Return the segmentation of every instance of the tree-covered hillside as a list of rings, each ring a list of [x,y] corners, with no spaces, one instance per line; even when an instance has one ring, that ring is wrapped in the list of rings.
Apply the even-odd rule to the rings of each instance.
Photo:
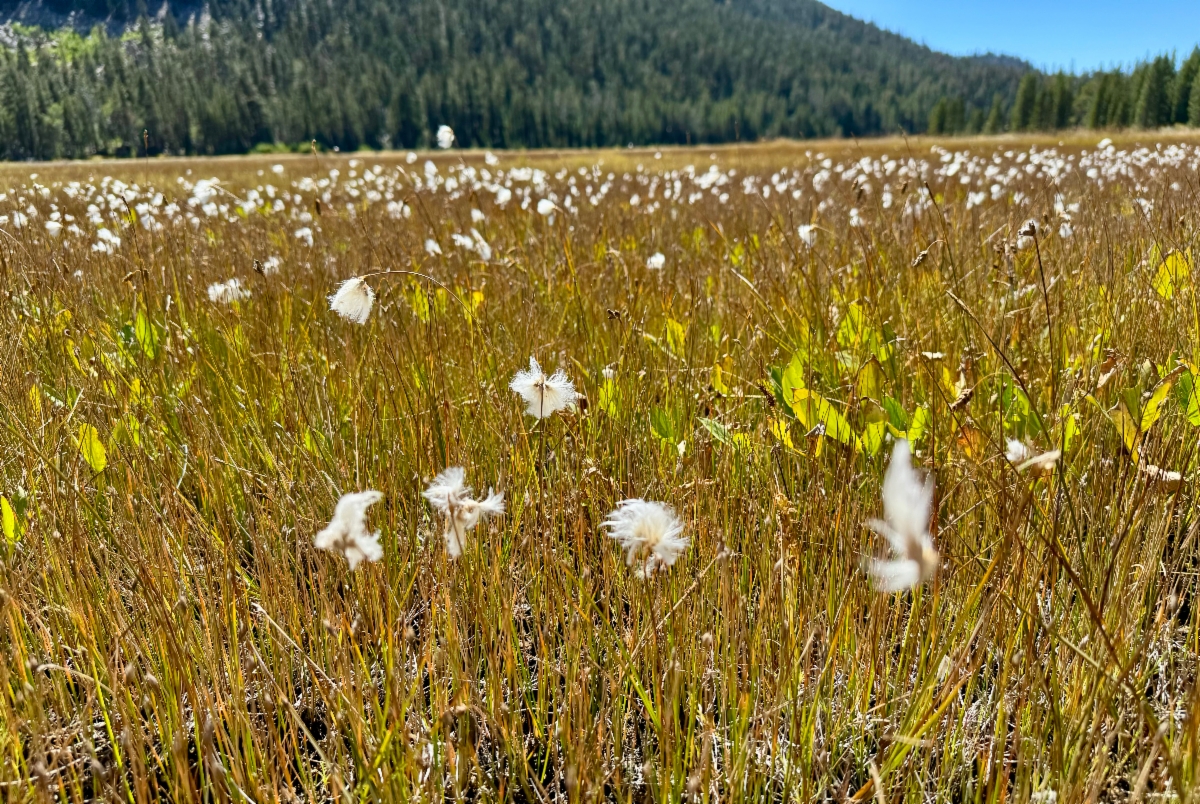
[[[216,0],[203,8],[147,9],[143,0],[46,0],[47,17],[75,12],[70,25],[56,29],[13,23],[0,58],[0,155],[10,158],[77,156],[150,152],[229,153],[269,144],[319,143],[344,148],[429,145],[439,124],[451,125],[461,145],[517,147],[713,142],[776,136],[864,135],[925,129],[942,98],[953,98],[966,118],[1013,105],[1026,66],[1008,59],[948,57],[807,0],[288,0]]]

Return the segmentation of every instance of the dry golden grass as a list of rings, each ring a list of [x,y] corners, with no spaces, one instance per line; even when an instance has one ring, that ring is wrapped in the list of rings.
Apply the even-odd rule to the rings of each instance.
[[[1190,800],[1197,778],[1197,401],[1193,394],[1200,330],[1190,253],[1200,222],[1193,145],[1173,164],[1127,138],[1108,159],[1127,168],[1102,185],[1076,169],[1054,178],[1026,170],[1029,140],[966,140],[948,145],[1016,169],[999,196],[969,203],[968,170],[947,176],[928,140],[774,144],[723,148],[501,155],[501,167],[571,168],[580,188],[616,173],[607,197],[546,218],[477,187],[417,191],[406,177],[387,185],[412,213],[395,219],[347,178],[374,165],[425,175],[401,154],[4,166],[0,214],[35,205],[39,216],[0,235],[0,487],[5,538],[0,541],[0,784],[7,799],[679,801],[831,800],[948,801]],[[910,593],[881,595],[863,569],[885,546],[862,523],[878,515],[887,439],[905,431],[937,484],[932,532],[944,562],[935,579]],[[693,544],[671,571],[642,581],[598,526],[619,499],[642,496],[674,505]],[[460,464],[475,488],[502,487],[509,512],[474,530],[461,559],[449,561],[422,489],[438,470]],[[357,571],[311,544],[343,491],[382,490],[369,519],[382,533],[384,558]],[[570,374],[588,404],[535,426],[506,385],[531,355]],[[110,254],[94,250],[85,197],[68,198],[63,184],[111,175],[138,187],[138,197],[98,211],[123,242]],[[324,176],[341,171],[314,221],[311,248],[293,234],[323,189],[295,191],[281,212],[232,210],[249,187]],[[325,301],[341,279],[384,268],[422,273],[373,280],[379,301],[364,327],[338,319]],[[929,162],[924,179],[887,172],[812,184],[824,155],[845,165],[884,154]],[[738,171],[716,194],[649,193],[650,174],[692,165]],[[189,210],[179,177],[221,177],[229,216]],[[1008,438],[1064,453],[1053,473],[1018,472],[1004,456]],[[786,191],[743,193],[742,180],[786,168]],[[251,297],[229,304],[211,301],[206,288],[237,276]],[[198,225],[135,208],[159,190]],[[43,227],[53,203],[86,233],[50,238]],[[489,261],[452,243],[474,226],[492,247]],[[463,161],[484,170],[483,154],[439,156],[442,177]],[[793,401],[799,382],[827,403],[817,413]],[[1058,160],[1095,144],[1064,137]],[[1015,242],[1028,218],[1040,223],[1036,242]],[[547,177],[545,192],[566,196],[563,175]],[[280,269],[264,276],[251,266],[274,255]],[[817,225],[810,249],[797,227]]]

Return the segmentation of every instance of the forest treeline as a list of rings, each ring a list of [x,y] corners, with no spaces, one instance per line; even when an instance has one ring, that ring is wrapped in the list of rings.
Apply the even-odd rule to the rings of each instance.
[[[8,24],[0,35],[0,158],[27,159],[170,153],[216,154],[299,147],[315,139],[324,148],[429,147],[439,126],[451,125],[461,146],[504,148],[722,142],[770,137],[863,136],[901,131],[944,133],[1165,124],[1196,121],[1200,106],[1192,91],[1200,53],[1178,67],[1166,56],[1134,69],[1086,76],[1041,75],[1019,60],[992,56],[952,58],[808,0],[309,0],[212,0],[202,6],[148,9],[144,0],[42,0],[46,16],[74,14],[68,26]]]
[[[1200,48],[1196,48],[1180,65],[1174,57],[1165,55],[1138,64],[1131,70],[1116,69],[1079,76],[1065,74],[1045,75],[1031,70],[1022,77],[1014,99],[998,92],[989,108],[974,106],[960,97],[949,96],[939,99],[930,113],[927,132],[935,134],[975,133],[996,133],[1004,131],[1050,131],[1075,127],[1102,129],[1127,128],[1156,128],[1173,125],[1200,126],[1200,81],[1196,81],[1200,66]]]

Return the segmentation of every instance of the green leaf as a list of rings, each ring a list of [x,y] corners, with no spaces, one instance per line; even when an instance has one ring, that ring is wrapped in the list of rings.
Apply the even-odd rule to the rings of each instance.
[[[1138,461],[1138,443],[1141,437],[1141,432],[1124,399],[1120,399],[1114,410],[1108,411],[1108,416],[1116,427],[1126,449],[1131,455],[1134,461]]]
[[[1190,255],[1186,256],[1176,251],[1172,251],[1158,267],[1152,282],[1153,287],[1158,294],[1165,299],[1172,299],[1180,285],[1190,277],[1191,268],[1190,263]]]
[[[700,417],[699,420],[702,425],[714,440],[725,445],[732,445],[733,441],[727,428],[719,422],[708,418]]]
[[[683,324],[672,318],[668,318],[666,322],[666,336],[668,347],[676,356],[683,356],[686,338],[686,330]]]
[[[651,409],[650,422],[651,429],[654,435],[663,440],[671,441],[675,441],[673,423],[668,413],[662,408],[655,407]]]
[[[80,452],[85,461],[95,473],[103,472],[107,465],[107,459],[106,450],[95,427],[89,424],[83,424],[80,429],[78,437],[78,444]]]
[[[136,340],[145,356],[150,359],[154,358],[157,352],[158,344],[158,334],[153,324],[149,322],[143,313],[139,311],[136,318],[134,331]]]
[[[806,388],[804,377],[805,373],[805,358],[801,351],[797,350],[792,357],[779,380],[783,399],[789,407],[793,406],[796,391]]]
[[[924,407],[918,407],[914,412],[913,416],[907,431],[907,438],[911,443],[915,443],[921,440],[928,430],[931,423],[931,416],[929,410]]]
[[[4,537],[10,544],[14,543],[18,540],[19,536],[16,516],[12,506],[7,497],[0,496],[0,524]]]
[[[1161,406],[1176,381],[1186,370],[1186,366],[1180,365],[1170,373],[1162,378],[1143,407],[1139,424],[1141,433],[1145,433],[1158,421],[1161,415]]]
[[[890,424],[898,431],[902,432],[907,431],[909,424],[909,419],[907,414],[898,401],[890,397],[885,396],[881,403],[888,416]]]
[[[862,448],[868,455],[873,456],[877,454],[883,442],[884,435],[890,422],[883,420],[868,423],[864,429],[860,441]]]
[[[598,404],[600,409],[610,416],[615,417],[618,409],[617,400],[617,390],[615,385],[611,379],[606,379],[599,390],[598,397]]]
[[[1176,399],[1180,406],[1184,410],[1190,424],[1195,427],[1200,427],[1200,398],[1198,400],[1195,376],[1190,370],[1181,374],[1175,385]]]
[[[796,416],[807,428],[811,429],[819,424],[825,427],[825,435],[844,444],[851,444],[855,438],[853,430],[841,413],[826,399],[807,389],[799,389],[794,392],[794,401],[791,407]]]

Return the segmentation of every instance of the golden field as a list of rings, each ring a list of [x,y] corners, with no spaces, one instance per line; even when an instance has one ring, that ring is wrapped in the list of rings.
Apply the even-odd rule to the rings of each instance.
[[[611,152],[379,154],[7,165],[0,169],[0,417],[0,784],[8,800],[245,801],[1190,801],[1198,780],[1198,470],[1200,330],[1195,263],[1200,143],[1168,132],[1120,137],[822,142]],[[888,545],[867,523],[882,516],[881,485],[895,444],[905,439],[935,490],[928,532],[938,553],[936,572],[910,590],[887,594],[870,571]],[[606,515],[628,497],[673,507],[689,545],[673,566],[643,578],[603,527]],[[442,469],[461,466],[474,489],[503,492],[507,510],[470,530],[456,559],[423,492]],[[313,544],[345,492],[380,491],[368,517],[382,556],[357,566]],[[508,384],[531,358],[566,375],[583,398],[553,417],[533,418]],[[375,301],[363,325],[336,315],[327,299],[345,279],[366,275]]]

